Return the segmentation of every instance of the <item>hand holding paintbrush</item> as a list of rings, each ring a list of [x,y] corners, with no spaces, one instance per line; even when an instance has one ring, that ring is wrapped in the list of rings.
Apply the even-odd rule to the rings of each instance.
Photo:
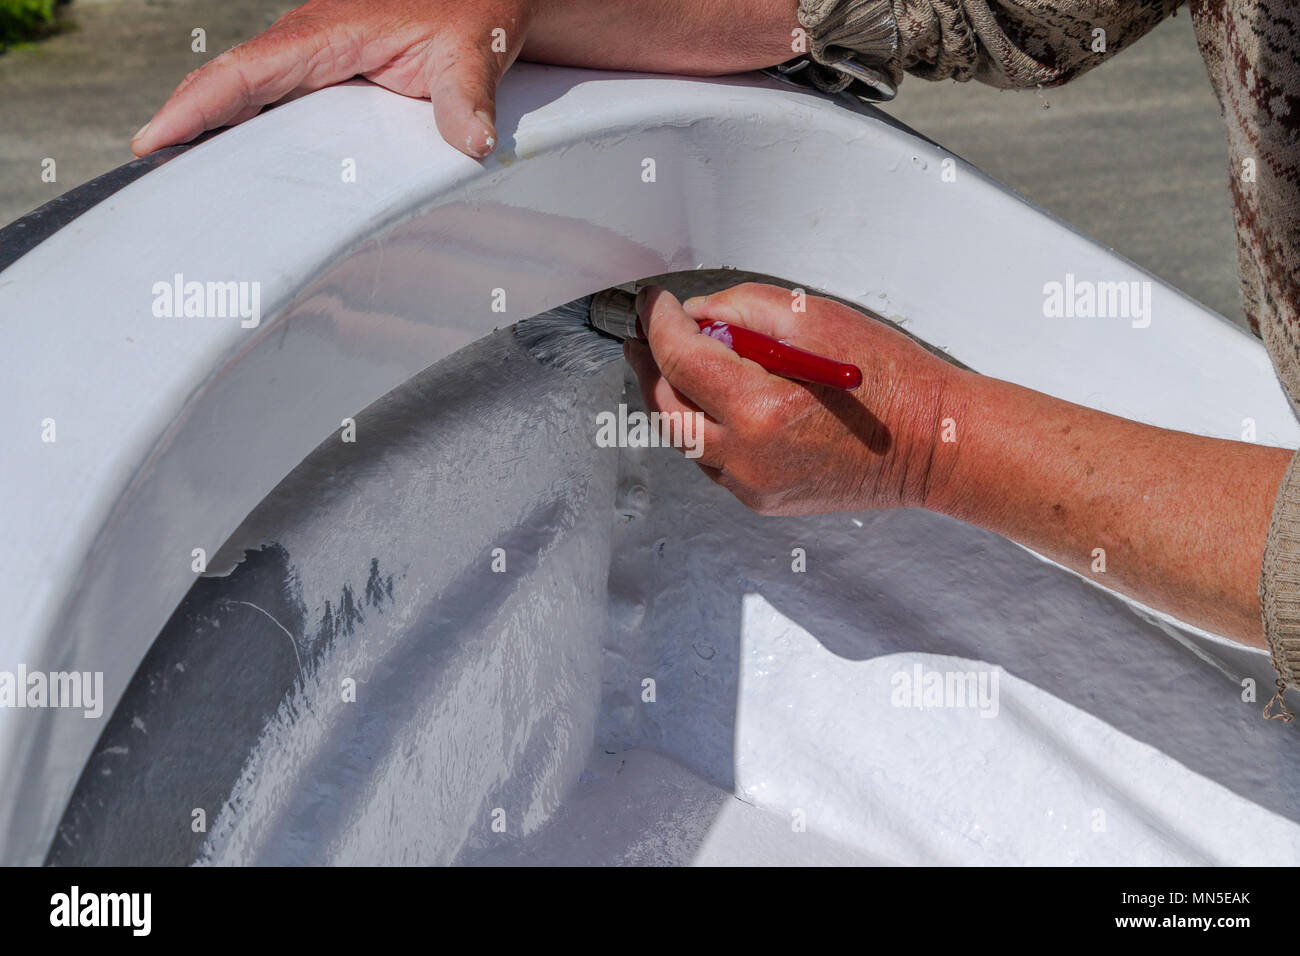
[[[742,326],[712,319],[697,319],[701,333],[717,340],[742,357],[752,360],[769,372],[789,379],[850,390],[857,388],[862,383],[862,373],[856,366],[798,348],[775,338]],[[619,290],[606,290],[593,297],[589,321],[595,328],[621,339],[649,340],[637,315],[636,297]]]
[[[637,297],[618,289],[608,289],[594,295],[568,303],[516,326],[516,334],[538,358],[571,370],[602,366],[615,357],[608,339],[649,341],[637,313]],[[752,360],[771,373],[793,380],[848,390],[856,389],[862,383],[862,373],[857,366],[801,349],[768,335],[734,324],[713,319],[698,319],[700,332],[720,342],[740,356]]]

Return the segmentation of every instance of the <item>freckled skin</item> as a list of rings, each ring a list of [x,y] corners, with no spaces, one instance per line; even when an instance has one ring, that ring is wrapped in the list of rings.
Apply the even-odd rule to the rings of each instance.
[[[746,71],[788,60],[798,0],[468,0],[312,0],[284,16],[263,33],[218,56],[185,78],[160,110],[131,141],[137,156],[192,139],[203,131],[249,120],[265,106],[359,76],[406,96],[431,98],[439,132],[450,145],[478,159],[495,149],[495,92],[498,81],[516,58],[574,66],[710,75]]]
[[[1264,646],[1257,586],[1272,506],[1291,451],[1153,428],[948,365],[886,325],[829,300],[808,297],[806,314],[793,313],[788,290],[747,283],[683,306],[663,290],[648,290],[638,301],[650,344],[628,343],[626,350],[649,410],[706,412],[702,469],[752,509],[765,514],[800,514],[873,508],[924,507],[993,530],[1104,584],[1198,626],[1254,646]],[[859,365],[865,383],[850,393],[786,382],[697,332],[696,318],[716,318],[763,331],[805,348]],[[955,419],[958,442],[944,442],[939,438],[944,418]],[[1097,547],[1106,550],[1105,573],[1091,571]]]
[[[1148,426],[1073,404],[1008,383],[963,372],[972,420],[952,478],[933,499],[931,507],[1010,537],[1087,576],[1189,622],[1253,646],[1265,646],[1257,586],[1275,496],[1292,454],[1287,450],[1210,438]],[[1092,550],[1106,550],[1106,572],[1092,573]],[[1067,422],[1077,442],[1065,447],[1053,438]]]
[[[927,482],[945,469],[933,452],[944,417],[958,417],[944,405],[939,384],[951,367],[888,326],[832,301],[808,298],[806,315],[793,312],[789,290],[758,284],[746,284],[710,297],[702,306],[689,303],[690,317],[666,291],[651,292],[641,316],[650,345],[630,340],[624,350],[636,371],[649,407],[663,411],[703,411],[706,416],[700,464],[708,476],[730,490],[749,508],[765,514],[796,515],[831,511],[914,506],[924,500]],[[874,370],[854,392],[792,382],[773,375],[699,331],[696,317],[719,320],[750,327],[805,349]],[[907,379],[917,384],[934,379],[933,387],[908,387]]]

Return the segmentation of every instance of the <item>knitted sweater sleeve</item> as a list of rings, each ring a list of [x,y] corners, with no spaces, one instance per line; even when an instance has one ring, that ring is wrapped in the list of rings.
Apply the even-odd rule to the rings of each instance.
[[[1141,37],[1179,6],[1183,0],[799,0],[798,21],[808,33],[814,59],[830,63],[837,49],[862,53],[869,63],[881,66],[897,85],[904,71],[928,79],[978,80],[1004,89],[1060,85],[1081,74]]]
[[[1192,0],[1190,6],[1200,48],[1225,119],[1229,158],[1229,184],[1233,197],[1244,312],[1252,329],[1262,337],[1280,381],[1294,408],[1300,412],[1300,25],[1293,0]],[[1274,665],[1280,676],[1279,689],[1300,684],[1300,454],[1294,456],[1278,492],[1266,545],[1259,585],[1265,632]],[[1269,716],[1292,718],[1284,707]]]

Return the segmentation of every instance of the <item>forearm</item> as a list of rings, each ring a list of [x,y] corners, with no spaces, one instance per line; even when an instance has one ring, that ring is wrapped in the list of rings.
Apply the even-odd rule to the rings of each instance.
[[[708,75],[743,71],[774,65],[793,57],[792,46],[798,0],[605,0],[598,5],[574,0],[546,0],[538,6],[520,57],[526,60],[583,67]]]
[[[929,506],[1011,538],[1107,586],[1206,629],[1259,647],[1265,645],[1257,590],[1263,552],[1276,493],[1292,452],[1151,427],[1076,405],[1002,381],[962,372],[957,374],[953,412],[956,442],[936,444],[935,467],[941,477]]]

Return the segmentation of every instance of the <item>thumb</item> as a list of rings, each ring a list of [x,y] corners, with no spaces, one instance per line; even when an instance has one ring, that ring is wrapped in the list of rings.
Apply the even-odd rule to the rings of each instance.
[[[495,97],[497,84],[521,43],[510,42],[506,51],[496,52],[493,48],[513,39],[493,35],[485,30],[482,36],[471,34],[441,40],[435,54],[439,65],[432,81],[430,96],[439,132],[450,145],[474,158],[485,158],[496,148],[498,141],[495,125]]]

